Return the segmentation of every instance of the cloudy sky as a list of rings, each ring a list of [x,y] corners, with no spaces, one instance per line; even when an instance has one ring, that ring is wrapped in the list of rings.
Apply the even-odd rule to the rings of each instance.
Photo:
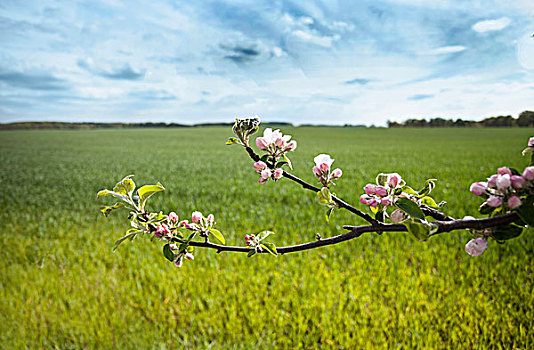
[[[289,1],[143,1],[127,0],[86,1],[0,0],[0,122],[49,120],[66,121],[121,121],[128,122],[157,121],[187,123],[231,121],[237,116],[260,115],[264,120],[292,122],[296,124],[311,123],[384,125],[387,120],[402,120],[412,117],[445,117],[477,119],[500,114],[515,115],[534,106],[534,0],[499,1],[431,0]]]

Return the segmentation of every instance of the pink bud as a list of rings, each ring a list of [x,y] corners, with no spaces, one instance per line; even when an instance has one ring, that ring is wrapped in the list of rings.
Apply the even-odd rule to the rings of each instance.
[[[294,151],[297,147],[297,142],[294,140],[290,142],[287,145],[287,147],[291,150],[289,151]]]
[[[330,165],[326,163],[321,163],[319,167],[321,171],[326,173],[327,172],[330,170]]]
[[[509,168],[507,167],[501,167],[499,168],[497,173],[500,175],[505,175],[507,174],[511,176],[512,174]]]
[[[367,184],[364,188],[366,194],[371,195],[375,194],[376,192],[376,185],[372,184]]]
[[[275,141],[275,146],[276,146],[280,148],[284,147],[285,143],[285,139],[284,141],[283,137],[278,137]]]
[[[376,188],[375,192],[377,196],[383,197],[387,196],[387,189],[385,187],[381,186],[376,186]]]
[[[174,212],[172,212],[168,214],[167,219],[169,223],[173,222],[175,222],[173,223],[178,222],[179,219],[177,214]]]
[[[470,187],[470,191],[474,194],[478,196],[480,196],[485,193],[487,184],[483,182],[474,182]]]
[[[401,180],[401,176],[397,173],[393,173],[388,175],[388,179],[387,184],[392,188],[396,188],[398,184],[399,184]]]
[[[526,168],[525,169],[522,175],[525,180],[534,180],[534,166],[530,166]]]
[[[377,200],[373,198],[374,199],[370,199],[368,202],[368,206],[369,205],[372,207],[376,208],[378,206],[378,202]]]
[[[381,198],[380,204],[384,206],[387,206],[391,204],[391,200],[387,198],[383,198],[382,200]]]
[[[390,218],[393,223],[400,223],[404,221],[406,217],[403,211],[399,209],[395,209],[391,214]]]
[[[266,178],[260,177],[258,181],[260,184],[266,184],[264,183],[268,182],[268,178]]]
[[[465,250],[469,255],[474,256],[478,256],[480,255],[486,250],[487,246],[487,240],[481,237],[479,237],[469,241],[465,246]]]
[[[509,198],[507,203],[509,208],[514,209],[520,206],[521,206],[522,202],[520,198],[517,196],[513,196]]]
[[[283,170],[280,168],[276,168],[278,169],[275,169],[273,176],[275,180],[276,180],[280,179],[283,175]]]
[[[505,174],[503,175],[499,175],[496,181],[496,185],[498,189],[506,189],[510,187],[511,185],[511,178],[509,174]]]
[[[187,229],[191,228],[191,226],[188,222],[187,220],[184,220],[180,221],[180,222],[178,226],[180,227],[189,228]]]
[[[318,177],[321,176],[321,172],[322,173],[319,167],[318,166],[314,166],[313,169],[313,171],[314,175]]]
[[[177,267],[181,267],[183,263],[183,259],[181,257],[179,258],[178,259],[174,261],[174,265]]]
[[[194,255],[191,253],[187,253],[183,256],[187,259],[190,260],[194,260]]]
[[[502,199],[496,196],[490,195],[487,200],[486,202],[489,206],[494,207],[498,207],[502,205]]]
[[[197,211],[196,211],[192,213],[192,219],[193,223],[199,223],[201,220],[203,216],[201,212]]]
[[[268,166],[263,161],[259,161],[253,164],[253,168],[259,173]]]
[[[210,222],[214,222],[214,216],[213,214],[209,214],[207,217],[207,221]]]
[[[158,226],[156,230],[155,234],[157,237],[161,237],[164,235],[170,234],[170,231],[167,225],[165,224],[161,224],[163,225]]]
[[[525,179],[522,177],[518,175],[512,175],[511,178],[511,182],[513,187],[517,189],[517,188],[521,188],[523,187],[525,183]]]
[[[488,182],[487,183],[488,187],[492,188],[496,188],[496,184],[498,176],[499,175],[493,175],[488,178]]]
[[[270,178],[272,174],[270,169],[268,168],[266,168],[261,171],[261,176],[263,179],[267,179]]]
[[[369,201],[370,198],[367,195],[363,194],[360,197],[360,203],[366,205],[368,205]]]
[[[528,147],[534,147],[534,137],[531,137],[528,142]]]
[[[263,137],[258,137],[256,140],[256,146],[261,150],[267,149],[269,145],[268,141]]]
[[[338,168],[337,168],[333,170],[331,174],[332,178],[336,179],[341,177],[342,175],[342,170]]]
[[[245,235],[244,239],[245,237],[245,240],[249,241],[247,240],[250,240],[250,236],[249,235]]]

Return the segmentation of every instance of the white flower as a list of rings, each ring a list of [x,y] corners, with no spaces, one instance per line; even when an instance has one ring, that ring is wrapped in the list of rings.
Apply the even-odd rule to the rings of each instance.
[[[481,237],[480,237],[473,239],[468,242],[465,247],[466,252],[470,255],[473,256],[478,256],[480,255],[486,250],[487,246],[487,240]]]
[[[334,159],[331,159],[330,155],[326,154],[320,154],[314,158],[314,163],[315,161],[316,166],[320,167],[321,164],[327,164],[327,165],[329,169],[334,161]]]

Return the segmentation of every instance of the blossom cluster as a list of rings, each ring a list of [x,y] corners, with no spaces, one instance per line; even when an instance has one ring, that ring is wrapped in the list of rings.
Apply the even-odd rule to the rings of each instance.
[[[312,170],[314,174],[318,179],[321,184],[326,187],[335,183],[332,181],[339,179],[342,175],[341,169],[337,168],[331,171],[331,167],[334,160],[327,154],[320,154],[314,158],[315,165]]]
[[[257,235],[252,234],[250,235],[245,235],[245,241],[248,246],[260,252],[262,251],[261,245],[261,241]]]
[[[530,166],[524,169],[521,175],[516,171],[507,167],[502,167],[498,169],[497,173],[490,176],[486,182],[476,182],[470,185],[470,190],[473,194],[486,198],[482,206],[488,206],[494,208],[504,207],[506,209],[515,209],[522,205],[521,194],[534,194],[534,166]],[[534,138],[531,138],[529,143],[534,142]]]
[[[263,136],[256,139],[256,146],[261,150],[267,151],[276,158],[277,158],[289,151],[294,151],[297,146],[296,140],[290,141],[292,135],[283,135],[278,129],[274,131],[270,128],[266,128],[264,131]]]
[[[273,178],[275,181],[279,179],[283,176],[283,171],[281,168],[277,168],[273,171],[268,167],[266,163],[262,161],[259,161],[255,163],[254,162],[253,167],[260,176],[259,180],[257,181],[261,184],[263,184],[267,182],[269,178]]]
[[[377,177],[377,184],[367,184],[364,188],[365,194],[360,195],[360,202],[365,205],[368,205],[374,208],[381,206],[386,207],[393,204],[395,195],[401,193],[396,193],[398,188],[402,188],[405,183],[404,182],[401,177],[398,173],[392,173],[388,174],[382,174],[387,177],[384,184],[380,185]]]

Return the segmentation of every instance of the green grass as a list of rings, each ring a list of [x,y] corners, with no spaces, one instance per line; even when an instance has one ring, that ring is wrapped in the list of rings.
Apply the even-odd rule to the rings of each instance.
[[[325,208],[317,204],[315,195],[286,180],[259,186],[248,155],[238,146],[223,146],[231,131],[225,127],[163,130],[9,131],[0,132],[0,245],[0,343],[5,349],[30,348],[176,349],[181,348],[307,348],[534,348],[534,310],[533,241],[532,231],[501,246],[492,241],[487,251],[476,259],[464,253],[464,245],[470,238],[466,230],[442,235],[421,244],[404,233],[368,234],[343,244],[279,257],[257,256],[249,259],[243,254],[197,250],[195,260],[178,269],[163,258],[160,242],[144,237],[124,244],[112,254],[113,243],[128,227],[125,212],[113,212],[107,220],[97,210],[106,200],[95,200],[96,191],[111,186],[127,174],[134,174],[137,184],[162,182],[168,190],[155,196],[150,207],[167,212],[175,209],[182,219],[195,210],[214,214],[230,245],[243,245],[243,235],[267,229],[277,233],[273,240],[279,246],[313,240],[317,232],[325,237],[342,233],[344,224],[358,224],[363,222],[343,211],[336,211],[328,225],[323,218]],[[481,200],[468,192],[470,183],[494,173],[499,166],[507,165],[523,169],[528,161],[519,155],[534,129],[423,129],[289,128],[283,130],[300,142],[292,158],[296,175],[312,182],[313,157],[319,153],[330,153],[344,173],[334,190],[340,197],[364,209],[357,201],[364,185],[375,180],[376,173],[398,171],[408,183],[418,188],[427,177],[439,179],[434,198],[447,201],[446,212],[457,217],[475,213]]]

